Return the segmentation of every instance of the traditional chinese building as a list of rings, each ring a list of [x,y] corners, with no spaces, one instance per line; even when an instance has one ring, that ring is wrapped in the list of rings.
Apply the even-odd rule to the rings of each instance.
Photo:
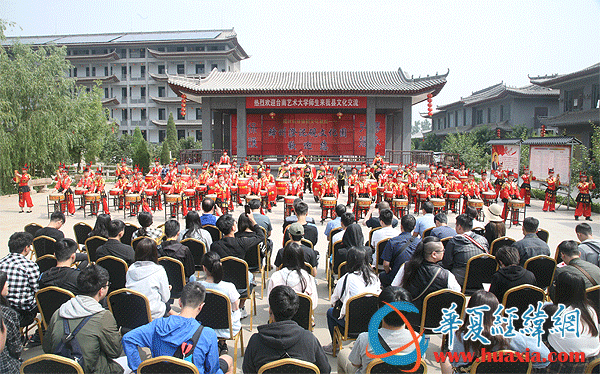
[[[397,71],[371,72],[222,72],[214,70],[204,80],[178,76],[169,76],[168,84],[177,95],[185,94],[188,100],[202,105],[202,136],[203,159],[213,159],[212,149],[229,149],[239,158],[255,155],[266,156],[295,155],[302,149],[306,155],[336,158],[340,156],[356,156],[370,160],[377,152],[383,155],[386,151],[411,151],[411,106],[425,100],[428,94],[437,95],[446,83],[447,74],[421,78],[409,78],[401,69]]]

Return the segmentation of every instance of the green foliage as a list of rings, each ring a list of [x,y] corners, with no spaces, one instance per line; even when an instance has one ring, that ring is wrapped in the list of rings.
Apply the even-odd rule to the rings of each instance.
[[[170,153],[168,142],[166,142],[166,141],[162,143],[162,146],[160,154],[160,161],[162,165],[170,163]]]
[[[415,150],[430,150],[436,152],[441,151],[441,145],[442,143],[441,138],[433,134],[429,134],[422,140],[418,140],[414,143],[415,145]]]
[[[460,133],[448,134],[445,138],[442,144],[442,151],[449,153],[457,153],[461,162],[465,164],[467,168],[479,170],[485,167],[488,162],[488,157],[485,157],[485,147],[488,147],[477,143],[477,140],[480,139],[481,135],[477,135],[477,132],[472,132],[468,133]]]
[[[147,147],[147,143],[144,139],[140,130],[137,126],[134,131],[132,144],[134,151],[132,158],[133,165],[137,165],[142,173],[147,173],[150,169],[150,154]]]
[[[197,141],[192,137],[188,137],[179,140],[179,148],[180,150],[187,149],[201,149],[201,143]]]
[[[167,124],[166,137],[166,142],[168,143],[169,149],[176,158],[179,152],[179,147],[176,127],[172,113],[170,113]]]
[[[102,161],[109,164],[114,164],[118,162],[122,159],[128,159],[132,157],[133,153],[132,140],[133,142],[132,136],[125,134],[120,135],[117,133],[110,132],[104,141],[100,155]]]
[[[430,131],[431,129],[431,122],[426,119],[422,119],[424,120],[418,120],[414,121],[413,125],[411,128],[411,135],[413,135],[419,132]]]

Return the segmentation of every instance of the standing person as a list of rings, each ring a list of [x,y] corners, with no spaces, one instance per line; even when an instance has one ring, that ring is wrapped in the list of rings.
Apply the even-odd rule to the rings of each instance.
[[[338,194],[341,193],[345,193],[345,186],[347,175],[347,171],[344,165],[344,161],[342,159],[337,169],[337,178]]]
[[[556,197],[556,193],[560,185],[560,175],[554,176],[554,168],[550,168],[548,171],[548,178],[546,179],[547,187],[545,191],[545,198],[543,208],[543,212],[547,211],[554,212],[555,210]]]
[[[21,363],[21,354],[23,346],[19,329],[19,317],[16,311],[12,309],[6,299],[9,289],[8,276],[4,271],[0,271],[0,320],[4,320],[4,325],[7,334],[6,339],[6,345],[5,349],[0,348],[0,371],[4,374],[18,374]]]
[[[499,196],[504,204],[502,215],[502,219],[506,219],[509,211],[509,207],[508,204],[511,199],[521,199],[518,188],[514,180],[515,176],[512,172],[508,172],[508,181],[504,183],[500,191]],[[514,225],[518,225],[518,210],[511,209],[512,213],[511,220]]]
[[[587,221],[592,221],[591,216],[591,202],[590,191],[596,188],[596,186],[593,181],[592,176],[589,177],[589,182],[585,180],[587,179],[585,172],[581,172],[580,175],[580,182],[576,185],[579,192],[576,198],[577,206],[574,215],[577,221],[582,214]]]
[[[525,167],[524,169],[524,173],[525,174],[521,175],[522,183],[520,187],[520,194],[524,199],[524,201],[527,207],[530,207],[531,189],[531,181],[536,180],[536,179],[532,174],[529,168]]]
[[[98,168],[95,176],[93,180],[93,187],[92,192],[100,194],[103,210],[104,214],[110,214],[108,203],[108,199],[105,190],[105,181],[102,175],[102,169]],[[96,214],[99,212],[99,206],[100,202],[94,202],[94,207]]]
[[[193,210],[188,212],[186,216],[186,229],[180,233],[179,241],[189,238],[196,239],[202,241],[205,245],[207,252],[212,244],[212,238],[209,232],[202,228],[202,223],[200,219],[200,216],[197,211]]]
[[[506,235],[506,227],[504,219],[503,220],[501,216],[502,212],[502,208],[499,204],[495,203],[488,207],[484,207],[484,215],[488,218],[488,223],[486,224],[484,229],[485,231],[484,235],[490,246],[495,239],[502,237]]]
[[[18,184],[19,205],[20,209],[19,213],[23,213],[25,204],[27,204],[28,209],[27,213],[31,213],[32,211],[33,204],[30,193],[29,180],[30,182],[31,177],[28,173],[28,168],[26,163],[22,169],[21,175],[17,170],[14,170],[14,176],[13,181]]]
[[[525,262],[530,258],[540,255],[550,256],[550,252],[548,244],[538,237],[537,234],[539,224],[539,220],[533,217],[526,217],[523,221],[522,231],[524,236],[522,239],[514,243],[513,246],[519,250],[520,265],[524,266]]]
[[[67,211],[69,214],[74,215],[75,211],[74,196],[72,188],[71,189],[72,180],[68,173],[68,167],[65,166],[62,170],[62,176],[59,181],[56,185],[55,188],[57,192],[62,192],[65,196],[65,200],[60,202],[61,207],[61,211]]]
[[[582,259],[595,265],[600,267],[600,240],[594,238],[592,234],[592,229],[590,225],[586,223],[582,223],[577,225],[575,229],[577,237],[580,242],[578,248],[581,254]]]

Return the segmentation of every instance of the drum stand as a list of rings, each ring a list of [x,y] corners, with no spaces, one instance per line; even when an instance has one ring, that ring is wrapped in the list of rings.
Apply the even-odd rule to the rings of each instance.
[[[453,199],[447,198],[446,200],[445,207],[445,211],[447,215],[452,209],[452,212],[456,213],[459,211],[459,207],[457,206],[459,203],[459,199]]]
[[[89,202],[90,210],[89,215],[92,216],[96,215],[97,216],[99,208],[99,204],[101,203],[101,200],[97,201],[91,201]],[[84,204],[83,209],[84,219],[86,216],[86,204],[85,206]]]
[[[62,209],[61,204],[61,200],[50,200],[48,196],[47,198],[47,210],[48,218],[50,218],[51,214],[56,211],[61,211],[63,214],[66,211]]]
[[[284,219],[289,216],[292,215],[293,209],[293,205],[285,205],[284,210]]]
[[[137,216],[137,215],[142,203],[141,197],[140,195],[140,200],[136,201],[129,202],[129,215],[132,216]],[[127,217],[127,207],[125,206],[123,210],[124,214],[124,219],[128,218]]]
[[[172,219],[179,220],[179,208],[181,204],[186,203],[182,201],[174,203],[167,203],[165,200],[164,207],[165,217],[165,221]],[[168,213],[169,210],[172,213]]]
[[[514,225],[516,226],[520,226],[522,221],[520,218],[521,213],[520,209],[510,208],[509,209],[510,214],[507,214],[507,218],[510,222],[509,223],[509,228],[511,228],[513,224],[513,221],[515,222]],[[526,216],[526,207],[527,209],[526,205],[522,210],[523,210],[523,220]],[[513,220],[513,216],[516,219]]]
[[[194,210],[196,204],[195,204],[197,196],[197,191],[196,194],[192,196],[185,196],[183,203],[187,205],[188,212],[189,211]]]
[[[358,206],[357,202],[354,203],[355,209],[355,218],[357,221],[365,216],[369,209],[369,206],[365,207],[362,207]]]
[[[329,208],[323,207],[322,203],[321,205],[321,206],[322,211],[321,220],[322,225],[324,221],[328,218],[335,219],[335,211],[334,213],[335,207]]]

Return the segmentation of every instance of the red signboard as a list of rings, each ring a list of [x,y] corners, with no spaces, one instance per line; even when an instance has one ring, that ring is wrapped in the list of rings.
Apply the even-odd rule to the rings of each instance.
[[[247,155],[281,155],[296,154],[302,149],[306,155],[366,155],[366,114],[345,114],[340,118],[335,114],[328,113],[320,114],[279,114],[272,118],[267,114],[247,114]],[[385,150],[385,114],[376,114],[376,128],[375,151],[383,154]],[[237,116],[232,114],[232,125],[231,136],[233,153],[237,148]]]
[[[259,108],[366,108],[367,105],[367,101],[366,97],[327,97],[317,96],[299,97],[246,97],[246,108],[252,109]]]

